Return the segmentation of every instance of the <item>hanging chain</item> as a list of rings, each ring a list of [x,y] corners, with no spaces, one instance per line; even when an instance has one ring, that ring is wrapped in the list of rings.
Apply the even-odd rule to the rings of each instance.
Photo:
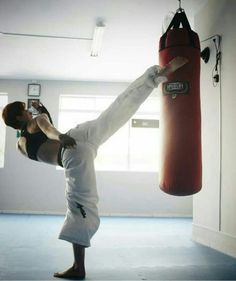
[[[177,0],[179,1],[179,9],[178,7],[177,12],[183,12],[184,10],[183,8],[182,10],[181,4],[181,0]]]

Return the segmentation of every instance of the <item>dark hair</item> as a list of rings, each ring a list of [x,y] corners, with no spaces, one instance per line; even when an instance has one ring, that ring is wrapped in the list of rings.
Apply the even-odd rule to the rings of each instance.
[[[15,129],[19,129],[21,128],[21,124],[20,121],[18,121],[16,117],[22,115],[22,112],[25,108],[25,103],[19,101],[15,101],[17,102],[10,103],[4,107],[2,114],[2,117],[6,125],[11,127]]]

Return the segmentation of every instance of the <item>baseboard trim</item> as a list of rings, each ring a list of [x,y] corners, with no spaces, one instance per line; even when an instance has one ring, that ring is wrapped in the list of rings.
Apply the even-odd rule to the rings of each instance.
[[[193,240],[199,243],[214,249],[223,253],[231,256],[235,258],[236,258],[236,237],[223,232],[215,231],[217,230],[210,229],[204,226],[196,224],[193,223],[192,236]]]
[[[38,211],[22,210],[0,210],[0,214],[11,214],[22,215],[20,214],[25,215],[65,215],[65,212],[48,211]]]
[[[100,215],[102,217],[142,217],[164,218],[192,218],[192,215],[178,214],[142,214],[122,213],[110,213],[100,212],[99,216]],[[15,214],[42,215],[60,215],[64,216],[65,214],[65,212],[48,211],[40,211],[22,210],[0,210],[0,214]]]

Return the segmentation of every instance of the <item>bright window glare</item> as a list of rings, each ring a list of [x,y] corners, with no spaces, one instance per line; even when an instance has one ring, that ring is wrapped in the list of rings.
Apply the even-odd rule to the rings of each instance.
[[[119,130],[101,146],[99,148],[95,163],[96,170],[117,171],[158,171],[159,165],[159,128],[155,126],[153,127],[140,125],[136,127],[132,127],[132,119],[147,120],[154,120],[157,124],[159,120],[159,98],[155,97],[149,97],[140,107],[136,114]],[[114,101],[115,97],[103,96],[69,96],[61,95],[60,98],[59,119],[59,123],[58,127],[60,131],[64,133],[79,124],[96,118]]]
[[[6,131],[6,127],[1,117],[0,120],[0,136],[1,134],[0,143],[0,168],[3,168],[4,166],[4,161],[5,147]],[[2,116],[2,111],[4,107],[8,102],[8,95],[5,93],[0,93],[0,113]]]

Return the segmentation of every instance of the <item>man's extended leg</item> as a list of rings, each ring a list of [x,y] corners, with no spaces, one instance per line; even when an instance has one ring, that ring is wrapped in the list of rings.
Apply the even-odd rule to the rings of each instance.
[[[123,93],[119,95],[111,105],[95,120],[90,121],[88,125],[88,134],[87,132],[88,141],[97,147],[99,147],[103,143],[111,136],[129,120],[138,109],[141,105],[151,93],[155,87],[157,87],[159,83],[166,80],[166,78],[158,74],[159,70],[158,66],[153,66],[147,70],[144,74],[133,82]]]
[[[97,147],[103,143],[120,128],[130,119],[140,106],[157,86],[162,82],[167,80],[166,76],[175,71],[182,66],[187,63],[187,59],[180,57],[176,57],[168,64],[162,69],[158,66],[154,66],[149,68],[144,74],[137,79],[120,95],[116,99],[97,119],[90,122],[88,133],[88,140]]]
[[[85,255],[85,247],[77,244],[73,244],[74,259],[74,263],[73,266],[64,272],[60,273],[54,273],[54,277],[63,278],[73,279],[78,280],[83,280],[85,277],[85,267],[84,263]]]

